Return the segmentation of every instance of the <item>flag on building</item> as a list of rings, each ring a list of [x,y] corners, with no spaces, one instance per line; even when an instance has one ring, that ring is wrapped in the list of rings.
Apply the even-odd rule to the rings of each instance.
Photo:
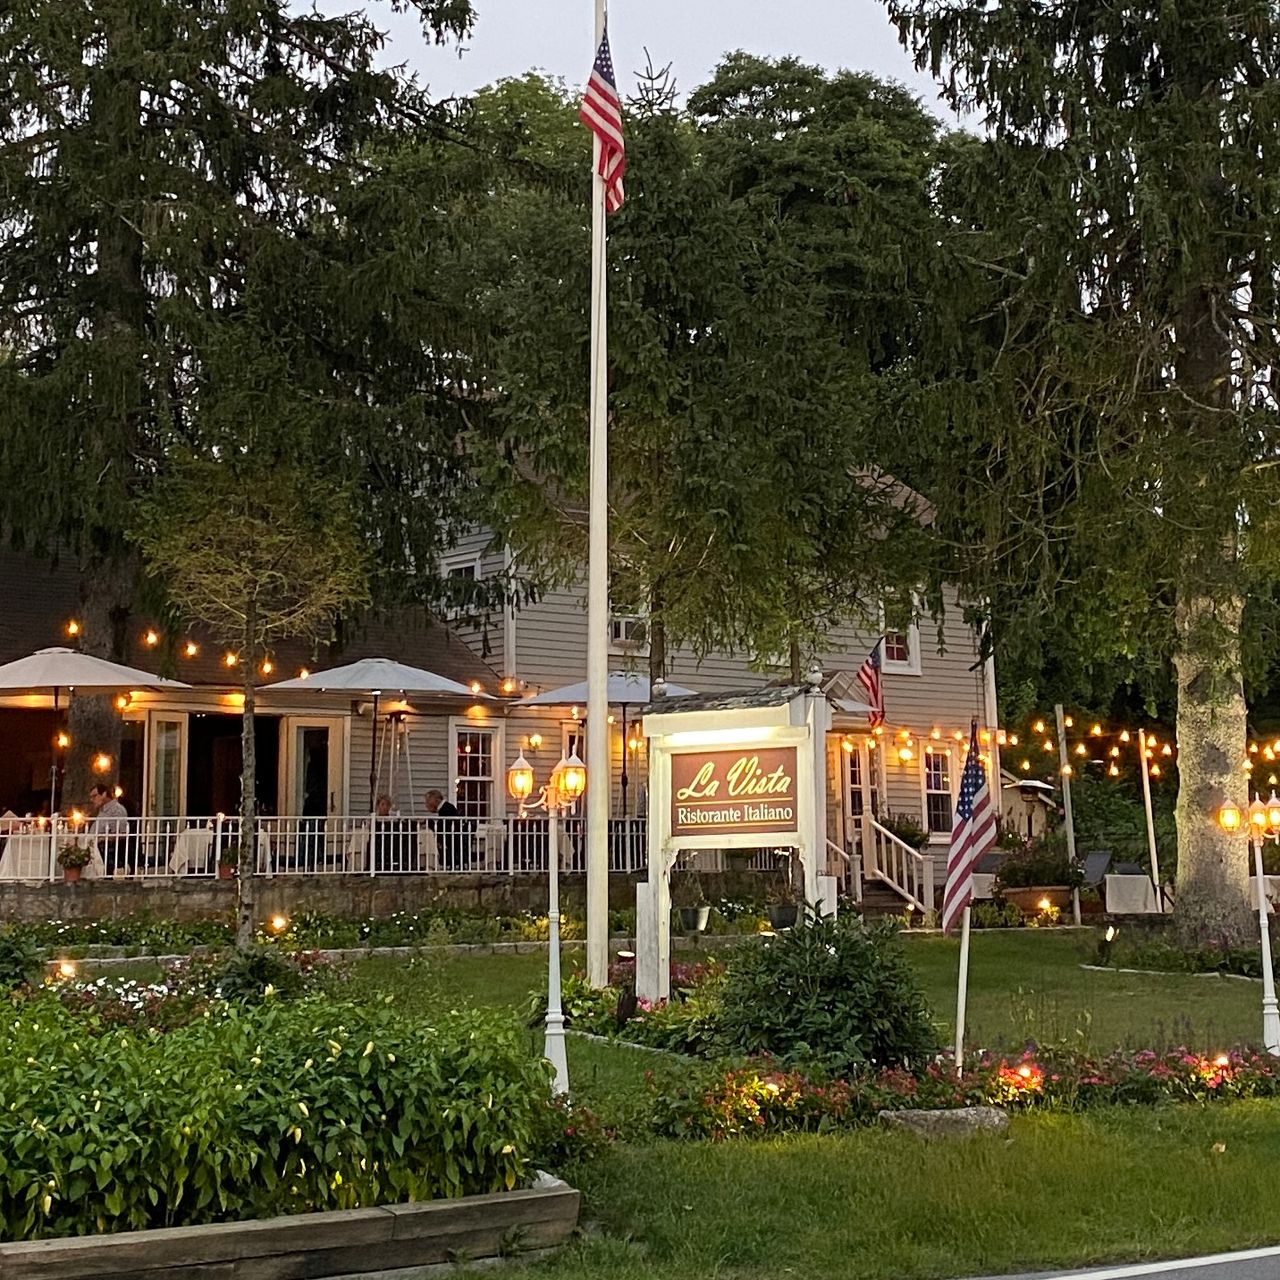
[[[578,116],[600,142],[597,172],[604,181],[606,210],[614,213],[623,203],[623,177],[626,167],[620,102],[606,28],[603,34]]]
[[[995,846],[997,838],[997,818],[995,806],[980,752],[977,724],[973,721],[969,749],[961,779],[952,830],[941,924],[946,933],[961,916],[972,895],[974,870],[979,860]]]
[[[873,729],[883,725],[885,721],[885,709],[881,671],[881,661],[880,652],[884,637],[878,640],[857,673],[857,680],[865,691],[868,705],[868,726]]]

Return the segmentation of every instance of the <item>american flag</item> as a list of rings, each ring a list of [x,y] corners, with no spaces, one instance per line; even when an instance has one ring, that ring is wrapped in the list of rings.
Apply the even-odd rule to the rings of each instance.
[[[603,35],[578,116],[600,142],[596,173],[604,180],[606,210],[614,213],[623,203],[623,177],[626,167],[620,103],[606,28]]]
[[[976,720],[972,723],[969,750],[962,775],[953,823],[941,923],[944,932],[949,931],[968,904],[972,895],[974,869],[978,861],[995,845],[997,837],[996,811],[980,754],[977,725]]]
[[[880,649],[883,642],[883,636],[873,647],[868,657],[859,669],[856,678],[866,692],[869,709],[868,716],[868,726],[873,729],[883,725],[885,721],[885,708],[881,675],[881,664]]]

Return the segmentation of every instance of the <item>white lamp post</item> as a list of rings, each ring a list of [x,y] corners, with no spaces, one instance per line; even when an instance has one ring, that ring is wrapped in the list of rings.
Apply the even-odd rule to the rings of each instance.
[[[576,802],[586,790],[587,774],[583,762],[574,753],[559,761],[538,800],[530,801],[535,785],[533,769],[521,754],[507,771],[508,793],[519,802],[521,817],[526,811],[544,808],[548,818],[549,899],[548,904],[549,939],[548,995],[545,1025],[544,1055],[552,1064],[554,1071],[554,1092],[559,1095],[569,1094],[569,1080],[561,994],[560,921],[558,886],[559,860],[559,830],[561,809]]]
[[[1262,843],[1269,836],[1280,841],[1280,800],[1273,791],[1266,804],[1256,797],[1249,807],[1246,822],[1238,806],[1228,800],[1218,811],[1218,821],[1224,830],[1233,833],[1242,830],[1248,837],[1254,862],[1260,935],[1263,989],[1263,1046],[1270,1054],[1280,1054],[1280,1008],[1277,1004],[1274,980],[1267,900],[1263,870]]]

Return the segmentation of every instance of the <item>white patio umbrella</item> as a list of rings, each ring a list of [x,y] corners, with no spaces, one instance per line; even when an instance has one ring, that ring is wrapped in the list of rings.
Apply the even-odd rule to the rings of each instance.
[[[61,646],[40,649],[32,654],[0,666],[0,692],[50,692],[56,709],[61,689],[67,689],[69,696],[77,690],[97,692],[134,688],[159,689],[187,689],[189,685],[132,667],[116,663]],[[50,813],[56,809],[57,765],[55,761],[51,776]]]
[[[607,703],[612,706],[620,706],[622,713],[622,766],[621,781],[623,818],[628,814],[627,721],[628,706],[646,705],[653,700],[648,675],[632,672],[610,672],[607,679]],[[570,706],[587,703],[587,684],[586,680],[544,692],[523,700],[520,705],[535,706]],[[669,682],[665,686],[665,697],[676,697],[692,695],[697,691]]]
[[[374,657],[359,660],[345,665],[278,682],[264,687],[273,691],[292,691],[309,690],[369,695],[373,700],[373,735],[371,751],[370,792],[370,812],[374,809],[376,800],[379,702],[383,694],[409,696],[440,695],[471,698],[475,696],[467,686],[427,670],[413,667],[384,657]]]

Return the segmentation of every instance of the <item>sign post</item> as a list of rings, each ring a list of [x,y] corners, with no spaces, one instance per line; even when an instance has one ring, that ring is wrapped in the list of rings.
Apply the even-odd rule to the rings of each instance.
[[[650,780],[648,883],[637,897],[637,996],[654,1001],[669,997],[670,935],[670,869],[681,852],[787,848],[795,850],[802,864],[805,901],[817,905],[824,886],[820,879],[826,855],[825,820],[825,743],[830,724],[830,705],[820,691],[765,690],[717,699],[682,699],[689,709],[650,713],[643,720],[649,746]]]

